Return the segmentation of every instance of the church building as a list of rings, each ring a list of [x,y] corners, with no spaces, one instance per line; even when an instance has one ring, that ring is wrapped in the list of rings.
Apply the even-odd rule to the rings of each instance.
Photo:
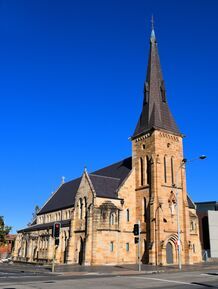
[[[181,256],[181,264],[190,264],[201,262],[201,248],[199,238],[199,226],[195,206],[187,194],[186,187],[186,176],[183,152],[183,137],[172,115],[167,101],[165,85],[161,69],[156,38],[153,26],[152,29],[146,79],[144,83],[144,99],[141,114],[131,139],[132,147],[132,156],[91,173],[85,169],[81,177],[62,184],[40,210],[34,223],[30,226],[18,231],[13,253],[13,259],[18,261],[51,263],[56,250],[56,263],[93,265],[118,264],[134,264],[138,262],[138,249],[133,232],[134,225],[140,221],[141,232],[140,237],[140,253],[142,262],[155,265],[178,264],[178,256]],[[60,223],[60,233],[59,244],[55,243],[53,235],[53,227],[55,223]],[[180,254],[178,249],[179,244]]]

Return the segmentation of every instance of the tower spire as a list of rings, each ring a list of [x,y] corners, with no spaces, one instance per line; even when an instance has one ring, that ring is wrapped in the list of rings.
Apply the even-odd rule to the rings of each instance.
[[[166,91],[163,77],[160,62],[155,34],[154,29],[154,20],[152,15],[151,24],[151,28],[150,48],[146,80],[144,86],[144,99],[142,111],[134,133],[133,138],[137,136],[147,132],[152,129],[157,129],[157,128],[165,130],[169,132],[177,134],[181,134],[174,120],[167,103],[166,96]]]

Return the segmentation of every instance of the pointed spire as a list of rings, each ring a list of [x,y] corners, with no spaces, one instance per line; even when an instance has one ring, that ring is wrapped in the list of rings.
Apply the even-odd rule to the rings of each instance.
[[[166,91],[161,69],[156,39],[154,29],[154,20],[152,15],[151,26],[151,31],[150,46],[149,59],[148,63],[146,80],[144,86],[144,99],[142,111],[137,125],[134,133],[133,138],[155,128],[159,128],[173,133],[180,134],[179,130],[174,120],[167,103],[166,96]]]

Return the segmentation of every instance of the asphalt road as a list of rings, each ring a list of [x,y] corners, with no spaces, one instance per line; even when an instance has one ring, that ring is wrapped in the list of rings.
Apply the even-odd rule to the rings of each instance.
[[[200,288],[218,288],[218,269],[212,269],[208,268],[205,270],[182,272],[173,272],[153,274],[135,274],[128,271],[119,275],[117,271],[112,274],[93,272],[84,272],[80,275],[74,272],[74,274],[67,273],[51,274],[46,268],[40,267],[32,267],[19,265],[9,266],[0,266],[0,289],[51,289],[88,289],[140,289],[155,288],[170,289],[177,288],[181,289],[186,288],[186,289],[193,288],[191,289]]]
[[[218,288],[218,276],[201,274],[201,272],[195,272],[194,274],[191,272],[186,273],[182,272],[181,273],[161,274],[157,274],[149,276],[148,275],[128,276],[114,276],[106,277],[94,276],[87,278],[83,277],[79,279],[75,279],[74,277],[69,278],[60,280],[54,280],[51,277],[50,280],[40,280],[40,275],[38,281],[28,281],[28,280],[17,282],[12,281],[8,283],[1,283],[0,288],[5,289],[51,289],[49,288],[56,289],[60,288],[63,289],[87,289],[85,288],[94,289],[123,289],[121,288],[130,289],[136,289],[155,288],[170,289],[177,288],[181,289],[186,288],[186,289],[193,288]]]

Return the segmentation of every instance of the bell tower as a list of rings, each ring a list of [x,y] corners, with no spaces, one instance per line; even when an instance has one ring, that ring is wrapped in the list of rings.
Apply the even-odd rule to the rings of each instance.
[[[167,101],[165,85],[161,68],[153,22],[152,20],[152,27],[150,41],[150,47],[146,79],[144,85],[144,97],[142,111],[132,137],[132,164],[135,171],[136,209],[137,214],[136,219],[141,221],[141,235],[142,243],[141,252],[143,252],[143,262],[153,264],[174,264],[178,263],[178,241],[177,218],[177,205],[179,204],[179,213],[181,233],[181,249],[182,263],[192,263],[192,255],[190,251],[189,216],[189,210],[187,198],[185,169],[182,164],[183,156],[183,138],[172,115]],[[176,193],[178,193],[178,204],[176,200]]]

